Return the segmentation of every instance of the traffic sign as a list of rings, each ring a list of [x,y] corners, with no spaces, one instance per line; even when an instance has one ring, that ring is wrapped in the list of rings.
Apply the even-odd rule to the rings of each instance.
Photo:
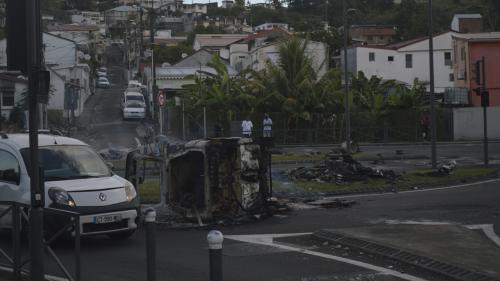
[[[166,102],[166,99],[165,94],[161,91],[159,91],[158,96],[158,104],[161,108],[162,107],[164,106]]]

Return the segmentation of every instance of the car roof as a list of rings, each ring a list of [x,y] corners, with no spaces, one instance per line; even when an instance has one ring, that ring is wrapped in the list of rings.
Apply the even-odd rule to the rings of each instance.
[[[138,92],[126,92],[126,94],[125,92],[126,96],[139,96],[143,97],[143,94]]]
[[[38,144],[40,147],[44,146],[67,145],[73,145],[88,146],[87,144],[79,140],[72,138],[53,135],[47,134],[38,134]],[[18,149],[29,148],[29,134],[25,133],[20,133],[18,134],[5,134],[0,138],[0,142],[7,144]]]

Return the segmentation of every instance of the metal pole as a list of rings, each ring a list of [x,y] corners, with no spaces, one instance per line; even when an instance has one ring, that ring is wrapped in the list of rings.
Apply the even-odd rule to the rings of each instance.
[[[207,138],[207,120],[206,111],[206,107],[203,107],[203,116],[204,132],[204,138]]]
[[[433,50],[434,52],[433,43],[433,21],[432,0],[428,0],[428,18],[429,40],[429,59],[430,67],[429,71],[430,77],[430,92],[431,126],[431,159],[432,167],[434,170],[437,166],[436,139],[436,123],[435,100],[435,95],[434,90],[435,92],[434,77],[434,57]]]
[[[209,246],[209,257],[210,277],[210,281],[223,281],[223,276],[222,249],[223,239],[224,241],[223,235],[220,231],[212,230],[207,234],[207,239]]]
[[[80,281],[82,280],[81,267],[81,237],[80,222],[80,218],[78,214],[76,217],[75,215],[75,228],[74,226],[75,232],[75,279],[76,281]]]
[[[151,209],[146,210],[145,215],[146,239],[146,250],[147,272],[147,281],[156,281],[156,213],[154,209],[150,208]]]
[[[159,119],[160,129],[160,135],[163,135],[163,107],[160,106],[159,111],[160,121]]]
[[[40,184],[40,175],[38,157],[38,111],[38,101],[37,96],[39,88],[39,73],[42,63],[41,46],[42,42],[41,37],[41,33],[40,0],[28,0],[26,4],[27,32],[27,48],[29,88],[29,125],[30,171],[31,204],[30,227],[30,272],[32,281],[40,281],[44,280],[44,253],[43,230],[43,188]]]
[[[345,112],[346,134],[346,145],[347,153],[350,154],[351,152],[351,138],[350,117],[349,88],[348,65],[347,61],[348,59],[347,51],[348,41],[348,36],[347,9],[347,5],[346,0],[343,0],[343,16],[344,38],[344,100]]]
[[[182,98],[182,132],[183,140],[186,140],[185,123],[185,106],[184,95]]]
[[[483,106],[483,137],[484,162],[484,165],[487,166],[489,165],[489,157],[488,130],[487,123],[488,125],[487,114],[487,106]],[[487,90],[486,83],[486,73],[485,58],[483,55],[482,60],[482,84],[483,90],[481,94],[481,99],[483,99],[484,92],[488,91]]]
[[[15,280],[20,280],[21,276],[21,267],[20,269],[21,261],[21,256],[20,233],[20,225],[21,225],[19,208],[20,208],[18,204],[14,203],[12,206],[12,219],[13,225],[12,232],[13,254],[13,276]]]
[[[144,57],[144,52],[143,48],[144,46],[143,29],[143,11],[142,0],[140,2],[140,56],[143,57]]]

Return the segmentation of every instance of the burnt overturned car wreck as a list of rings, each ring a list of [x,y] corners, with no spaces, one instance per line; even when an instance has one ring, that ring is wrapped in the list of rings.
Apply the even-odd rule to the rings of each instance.
[[[235,138],[197,139],[186,143],[180,147],[176,147],[176,152],[167,153],[168,145],[159,158],[141,154],[137,151],[130,153],[127,157],[127,178],[139,187],[146,175],[138,166],[144,160],[156,162],[160,168],[160,196],[161,206],[166,208],[176,216],[170,216],[189,220],[202,222],[257,216],[269,214],[276,209],[276,202],[269,200],[272,195],[272,181],[270,177],[270,142],[265,139]]]
[[[265,210],[270,193],[270,184],[268,166],[270,156],[265,143],[244,138],[220,138],[196,140],[186,143],[183,151],[168,157],[167,192],[167,204],[176,212],[188,218],[199,216],[206,220],[210,220],[225,217],[229,215],[236,216],[255,213],[260,213]]]

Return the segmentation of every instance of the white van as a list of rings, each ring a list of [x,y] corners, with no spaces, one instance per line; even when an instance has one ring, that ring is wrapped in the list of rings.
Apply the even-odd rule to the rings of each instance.
[[[80,229],[82,235],[106,234],[112,238],[121,239],[129,237],[136,230],[140,212],[140,207],[135,187],[128,181],[114,174],[100,156],[88,145],[78,140],[60,136],[39,134],[39,156],[40,166],[44,167],[45,181],[45,207],[72,211],[80,214]],[[0,201],[11,201],[30,205],[29,144],[29,134],[6,134],[0,133]],[[64,224],[59,217],[46,214],[45,221],[45,228],[50,231],[60,229]],[[11,227],[11,216],[4,216],[0,221],[0,228]],[[0,213],[9,206],[0,205]]]
[[[127,91],[123,94],[122,103],[122,107],[123,119],[142,119],[146,117],[146,105],[144,97],[141,93],[137,92],[131,92]]]

